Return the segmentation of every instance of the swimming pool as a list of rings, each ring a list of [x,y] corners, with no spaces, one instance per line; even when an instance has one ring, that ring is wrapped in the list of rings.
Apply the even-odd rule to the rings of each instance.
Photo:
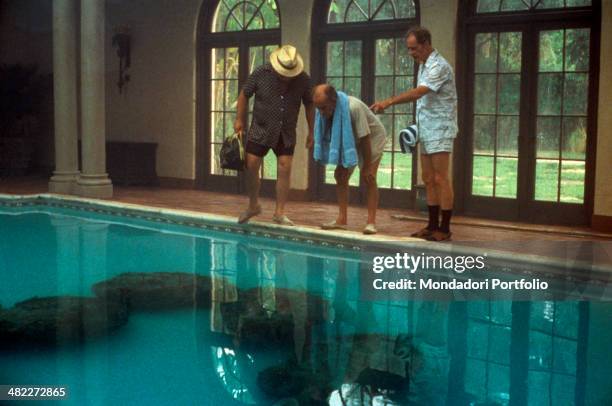
[[[120,208],[74,200],[19,198],[0,203],[0,328],[6,328],[0,337],[0,384],[60,386],[69,388],[69,398],[56,404],[148,404],[152,405],[313,404],[447,404],[610,404],[611,396],[612,355],[608,348],[612,335],[612,306],[606,301],[433,301],[372,299],[363,295],[363,263],[370,245],[360,245],[354,240],[303,232],[283,233],[281,228],[237,227],[223,219],[190,217],[180,213],[129,206]],[[23,320],[38,311],[52,318],[50,324],[32,328],[36,334],[6,329],[7,314]]]

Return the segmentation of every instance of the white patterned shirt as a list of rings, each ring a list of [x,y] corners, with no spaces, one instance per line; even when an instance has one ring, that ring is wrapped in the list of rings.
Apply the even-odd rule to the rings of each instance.
[[[458,129],[457,124],[457,95],[453,69],[449,64],[435,49],[429,56],[424,64],[419,65],[417,86],[425,86],[431,90],[416,101],[416,117],[420,141],[429,141],[456,137]]]

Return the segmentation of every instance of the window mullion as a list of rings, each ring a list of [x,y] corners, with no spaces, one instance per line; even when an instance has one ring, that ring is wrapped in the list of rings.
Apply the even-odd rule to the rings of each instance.
[[[375,77],[375,38],[370,37],[362,40],[362,61],[361,84],[362,94],[358,96],[369,105],[373,102],[374,98],[375,80],[371,80]]]

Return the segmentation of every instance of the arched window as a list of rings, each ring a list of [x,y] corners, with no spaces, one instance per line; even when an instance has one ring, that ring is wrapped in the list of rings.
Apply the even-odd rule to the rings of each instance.
[[[416,9],[414,1],[396,0],[361,1],[349,0],[333,0],[330,5],[329,9],[327,22],[331,24],[387,20],[404,19],[414,19],[416,16]]]
[[[591,0],[478,0],[476,9],[478,13],[502,12],[517,11],[554,9],[578,7],[591,5]]]
[[[467,15],[463,20],[464,77],[462,93],[466,95],[460,124],[465,140],[459,147],[465,150],[457,155],[467,171],[457,198],[462,199],[466,211],[511,220],[552,223],[587,224],[591,216],[593,195],[596,89],[595,85],[598,60],[600,5],[598,1],[582,0],[473,0],[469,6]]]
[[[327,82],[350,95],[360,98],[368,105],[374,102],[414,87],[416,67],[405,46],[404,36],[409,27],[418,24],[418,4],[411,0],[322,0],[315,3],[314,21],[313,54],[320,65],[313,65],[313,76],[321,82]],[[414,122],[414,107],[412,103],[394,106],[380,116],[388,134],[388,141],[379,167],[378,180],[382,202],[394,202],[393,205],[410,205],[413,185],[416,173],[415,168],[416,162],[411,155],[402,155],[395,134]],[[329,165],[325,171],[321,166],[316,169],[317,193],[320,197],[334,199],[334,168]],[[359,186],[360,178],[358,168],[351,178],[350,183],[353,187]],[[352,193],[353,201],[358,194]]]
[[[255,1],[221,0],[218,5],[213,28],[213,32],[243,31],[248,30],[256,30],[280,28],[280,22],[278,12],[275,1],[269,1],[263,0]]]
[[[243,82],[256,67],[267,62],[269,55],[280,44],[280,14],[277,2],[273,0],[218,0],[202,11],[199,41],[202,45],[198,54],[199,76],[202,80],[198,90],[199,100],[199,132],[197,154],[197,179],[199,184],[207,189],[240,192],[243,187],[240,175],[235,171],[221,169],[219,161],[219,152],[224,138],[233,133],[233,124],[235,119],[237,98]],[[262,173],[264,193],[271,187],[264,179],[276,179],[276,166],[275,157],[269,153],[262,166]],[[252,99],[249,108],[249,115],[252,109]]]

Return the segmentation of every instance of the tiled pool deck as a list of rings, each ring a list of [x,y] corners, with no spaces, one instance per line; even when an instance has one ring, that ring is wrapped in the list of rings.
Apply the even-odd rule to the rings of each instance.
[[[595,232],[585,227],[546,226],[477,219],[455,215],[453,219],[453,245],[482,247],[491,244],[496,248],[503,246],[504,251],[519,253],[523,256],[531,254],[540,256],[568,258],[568,254],[560,251],[552,242],[556,241],[571,242],[599,241],[611,243],[598,245],[599,249],[592,259],[594,263],[612,265],[610,248],[612,244],[612,235]],[[222,224],[230,224],[244,208],[246,201],[245,196],[193,190],[175,189],[156,187],[127,187],[115,186],[113,198],[106,202],[113,207],[139,205],[148,206],[158,213],[163,209],[172,209],[172,214],[198,217],[196,213],[209,213],[208,219],[216,219]],[[321,222],[333,219],[337,211],[336,205],[322,202],[289,202],[286,213],[298,226],[293,233],[308,235],[314,235],[318,238],[343,241],[348,244],[352,241],[367,241],[366,237],[360,233],[366,217],[366,208],[353,206],[349,208],[349,232],[321,232],[318,227]],[[379,209],[377,224],[380,233],[373,240],[398,241],[420,241],[409,237],[411,232],[422,227],[426,221],[423,215],[414,211],[394,209]],[[18,195],[47,194],[47,179],[36,177],[17,177],[0,179],[0,193]],[[281,229],[269,222],[274,209],[274,199],[262,198],[263,214],[257,217],[253,228],[274,233]],[[443,250],[448,243],[428,243]],[[241,229],[250,232],[248,227]]]

